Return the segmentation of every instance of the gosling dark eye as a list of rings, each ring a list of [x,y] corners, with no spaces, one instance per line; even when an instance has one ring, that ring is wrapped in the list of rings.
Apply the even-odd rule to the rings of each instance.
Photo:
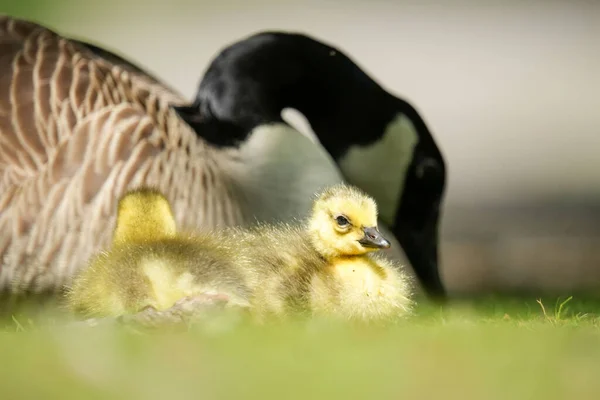
[[[348,226],[350,223],[348,219],[344,216],[338,216],[337,218],[336,216],[336,221],[338,225],[338,226],[343,227]]]

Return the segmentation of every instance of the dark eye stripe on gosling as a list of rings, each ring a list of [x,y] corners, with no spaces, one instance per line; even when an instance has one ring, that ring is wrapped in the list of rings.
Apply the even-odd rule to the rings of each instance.
[[[301,33],[261,32],[227,46],[217,55],[208,68],[200,85],[194,105],[183,110],[192,125],[193,115],[199,113],[207,117],[197,125],[210,126],[213,120],[228,122],[229,137],[240,139],[254,127],[267,122],[282,122],[281,112],[287,108],[296,109],[305,116],[316,136],[338,164],[345,179],[350,183],[364,190],[378,202],[382,221],[391,227],[428,293],[433,296],[443,297],[445,293],[438,271],[437,232],[446,181],[445,162],[428,127],[419,113],[409,102],[393,95],[385,90],[339,49]],[[228,145],[221,136],[207,135],[207,139],[219,145]]]

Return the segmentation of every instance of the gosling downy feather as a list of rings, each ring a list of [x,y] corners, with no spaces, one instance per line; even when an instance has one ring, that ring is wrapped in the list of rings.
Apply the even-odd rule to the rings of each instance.
[[[153,188],[130,190],[118,203],[117,221],[110,247],[93,256],[86,267],[77,273],[65,292],[68,307],[74,313],[85,318],[106,317],[116,317],[140,312],[148,308],[161,312],[174,306],[179,300],[198,295],[217,294],[226,296],[228,304],[247,307],[250,293],[245,272],[230,261],[231,248],[222,246],[225,242],[219,232],[203,236],[196,236],[177,231],[173,212],[169,203],[160,191]]]
[[[245,229],[236,227],[189,235],[172,233],[173,220],[170,216],[167,200],[154,191],[132,192],[121,199],[113,246],[96,258],[75,278],[67,298],[72,310],[89,317],[119,316],[138,312],[149,306],[161,313],[183,299],[209,293],[224,294],[232,299],[232,305],[248,306],[256,319],[263,321],[268,318],[319,314],[366,321],[399,317],[408,313],[411,305],[409,281],[399,268],[382,258],[372,257],[367,253],[390,245],[377,231],[377,216],[375,203],[367,196],[347,186],[334,186],[317,199],[307,224],[261,224]],[[338,228],[339,215],[344,215],[353,225],[352,231]]]
[[[440,276],[438,264],[438,228],[445,187],[446,173],[445,162],[430,131],[418,111],[406,101],[387,92],[339,49],[303,34],[280,32],[262,32],[248,37],[222,49],[209,66],[199,87],[195,103],[190,107],[185,107],[185,116],[193,125],[196,115],[206,116],[197,126],[211,126],[214,121],[227,121],[229,135],[239,140],[255,127],[268,122],[282,122],[281,112],[288,107],[297,110],[306,118],[316,137],[337,163],[346,181],[360,188],[375,198],[379,206],[383,226],[390,226],[427,293],[433,298],[444,299],[446,295]],[[213,134],[207,139],[223,145],[223,137]]]
[[[0,26],[0,158],[0,291],[8,294],[53,292],[64,285],[92,254],[109,244],[115,221],[115,203],[130,187],[151,186],[158,188],[172,204],[177,225],[183,229],[208,229],[252,223],[258,220],[282,220],[305,215],[311,207],[310,195],[321,188],[342,179],[331,158],[324,150],[287,125],[267,123],[258,127],[234,146],[223,147],[209,143],[202,135],[202,128],[191,126],[174,107],[187,105],[183,97],[130,63],[97,47],[64,37],[40,25],[8,17],[0,17]],[[227,120],[222,123],[223,136],[227,131]],[[213,119],[212,128],[220,126]]]
[[[311,214],[303,223],[254,226],[246,230],[237,230],[237,236],[232,236],[239,256],[237,263],[247,270],[252,270],[254,288],[251,300],[253,314],[261,319],[271,316],[285,316],[301,314],[364,321],[387,320],[405,316],[410,313],[413,304],[411,280],[401,267],[374,251],[390,247],[390,242],[384,238],[378,230],[377,205],[373,199],[357,188],[344,184],[332,185],[315,197]]]
[[[375,320],[403,316],[410,313],[413,304],[412,295],[412,281],[405,273],[400,265],[396,265],[376,251],[389,248],[391,244],[378,230],[378,207],[373,198],[357,188],[349,185],[341,184],[327,188],[314,203],[307,229],[307,233],[313,246],[321,256],[326,259],[326,266],[311,282],[311,306],[313,313],[344,317],[348,319],[361,320]]]

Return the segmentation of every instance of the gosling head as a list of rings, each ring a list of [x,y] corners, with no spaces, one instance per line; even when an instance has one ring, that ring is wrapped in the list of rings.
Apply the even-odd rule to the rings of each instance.
[[[341,184],[329,188],[319,195],[314,203],[308,229],[313,243],[320,253],[327,258],[342,256],[362,255],[376,250],[390,248],[390,242],[382,236],[377,227],[377,205],[373,199],[358,189],[347,185]]]
[[[156,189],[143,187],[128,191],[119,201],[118,206],[116,226],[113,237],[113,243],[135,242],[142,241],[154,240],[167,237],[174,236],[176,232],[176,224],[170,204],[163,194]]]

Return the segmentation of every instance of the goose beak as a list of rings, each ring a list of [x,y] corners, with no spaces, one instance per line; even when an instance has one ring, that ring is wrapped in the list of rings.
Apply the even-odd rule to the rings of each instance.
[[[363,230],[364,234],[363,238],[358,241],[363,247],[381,249],[386,249],[390,247],[390,242],[382,236],[380,232],[378,231],[376,227],[364,227]]]

